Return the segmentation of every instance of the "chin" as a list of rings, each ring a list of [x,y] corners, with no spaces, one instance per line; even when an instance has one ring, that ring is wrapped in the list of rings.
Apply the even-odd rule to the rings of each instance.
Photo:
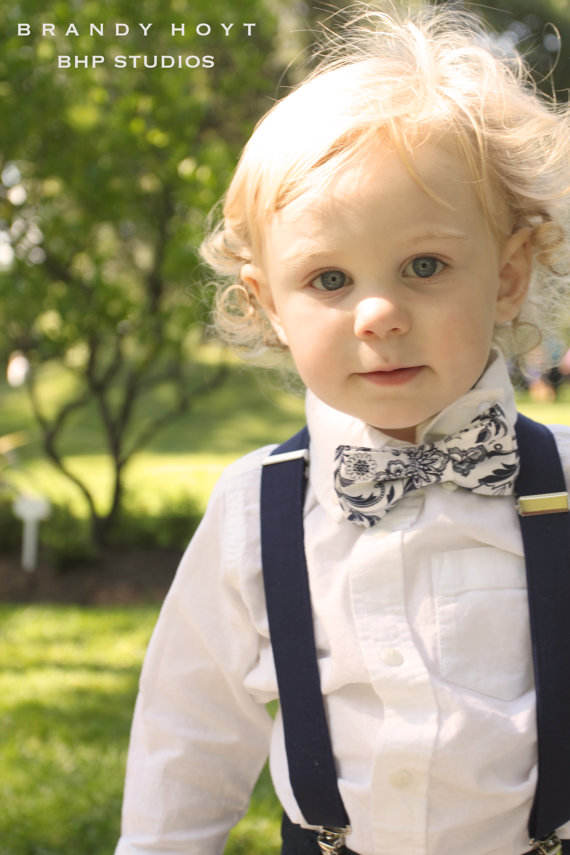
[[[415,414],[408,419],[404,417],[399,419],[395,419],[393,412],[385,418],[379,417],[375,414],[369,414],[371,417],[362,419],[372,426],[386,433],[392,434],[410,432],[415,432],[416,426],[431,416],[429,413],[425,414]]]

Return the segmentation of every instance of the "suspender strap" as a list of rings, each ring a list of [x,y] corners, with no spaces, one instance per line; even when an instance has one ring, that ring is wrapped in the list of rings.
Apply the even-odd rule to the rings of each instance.
[[[525,554],[537,703],[538,755],[538,781],[529,823],[531,839],[543,839],[570,819],[570,641],[568,628],[570,619],[570,522],[567,512],[519,516]],[[554,437],[546,427],[520,415],[515,426],[521,461],[521,469],[515,487],[516,496],[566,491],[565,479]]]
[[[303,537],[306,450],[309,436],[305,428],[273,452],[263,465],[261,496],[262,557],[268,616],[280,695],[291,784],[296,799],[308,824],[336,827],[347,826],[348,818],[337,786],[337,777],[320,686]],[[538,781],[528,829],[533,840],[543,841],[570,818],[570,724],[570,643],[567,632],[570,613],[570,522],[567,512],[519,516],[525,554],[537,703]],[[564,475],[554,437],[546,427],[520,415],[515,425],[522,466],[515,487],[517,497],[566,491]]]
[[[305,428],[269,455],[262,468],[261,502],[261,531],[263,571],[270,632],[281,702],[290,779],[294,795],[306,821],[311,825],[337,827],[348,826],[348,818],[338,789],[337,776],[320,685],[304,545],[303,514],[306,479],[304,449],[308,449],[308,432]]]

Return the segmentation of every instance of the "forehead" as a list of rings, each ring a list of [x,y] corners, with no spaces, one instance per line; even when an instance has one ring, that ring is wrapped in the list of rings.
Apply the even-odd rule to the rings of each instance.
[[[349,243],[365,230],[379,234],[393,233],[396,240],[406,240],[418,235],[427,236],[431,233],[480,234],[488,229],[474,181],[461,155],[450,146],[430,142],[416,147],[409,152],[400,152],[389,146],[378,147],[334,175],[321,190],[308,191],[273,215],[265,232],[264,251],[287,257]]]

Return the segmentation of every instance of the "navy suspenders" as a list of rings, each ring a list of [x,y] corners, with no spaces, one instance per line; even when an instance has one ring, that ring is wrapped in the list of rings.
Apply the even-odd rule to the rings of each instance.
[[[303,515],[309,435],[306,427],[279,447],[264,461],[261,490],[261,539],[263,571],[270,633],[277,675],[291,787],[307,823],[324,828],[318,839],[321,852],[341,851],[350,824],[338,788],[335,764],[320,685],[304,545]],[[516,429],[522,464],[515,488],[525,554],[537,702],[538,760],[538,780],[529,823],[530,838],[537,852],[550,855],[561,849],[553,831],[570,819],[570,635],[567,629],[570,619],[570,521],[564,476],[554,438],[547,428],[519,414]],[[563,842],[565,855],[570,851]]]
[[[261,491],[262,559],[269,625],[277,675],[291,785],[296,799],[308,823],[321,826],[343,827],[348,825],[348,818],[338,790],[334,760],[320,686],[303,536],[303,514],[308,433],[305,428],[277,449],[265,463]]]
[[[565,479],[554,438],[546,427],[519,415],[516,426],[521,462],[521,470],[515,486],[525,555],[537,704],[538,758],[538,781],[529,822],[529,831],[532,839],[543,839],[570,818],[570,642],[568,629],[570,617],[570,530]],[[540,507],[540,493],[561,496],[560,507],[552,512]],[[523,497],[538,494],[538,507],[525,514]],[[555,512],[566,508],[566,513]]]

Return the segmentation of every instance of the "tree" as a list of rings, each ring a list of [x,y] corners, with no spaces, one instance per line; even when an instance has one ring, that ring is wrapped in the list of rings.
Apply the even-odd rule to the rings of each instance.
[[[514,46],[523,55],[533,71],[533,76],[542,90],[551,97],[554,93],[559,101],[567,101],[570,82],[570,6],[560,3],[555,0],[541,0],[540,4],[532,0],[509,0],[496,7],[483,5],[469,0],[463,4],[466,8],[484,15],[496,31],[501,34],[501,40],[505,49]]]
[[[567,100],[570,83],[570,5],[554,0],[543,0],[539,3],[534,0],[504,0],[499,4],[485,4],[475,0],[403,0],[405,6],[443,5],[472,12],[485,19],[497,33],[505,51],[514,47],[525,56],[533,71],[538,84],[550,96],[555,90],[559,100]],[[327,20],[333,13],[344,9],[348,5],[340,0],[305,0],[305,14],[310,25],[314,27],[317,22]],[[397,6],[400,0],[393,0]]]
[[[195,358],[207,305],[204,290],[190,287],[200,274],[196,253],[202,234],[205,214],[222,193],[240,149],[258,115],[268,107],[279,72],[273,52],[277,19],[262,0],[250,0],[242,6],[227,0],[175,0],[164,5],[160,0],[89,0],[85,3],[25,0],[17,4],[5,4],[0,11],[0,265],[0,359],[18,350],[30,361],[27,386],[47,456],[81,490],[90,511],[95,539],[102,543],[121,506],[126,464],[159,430],[224,379],[224,366],[202,367]],[[107,509],[97,508],[90,485],[67,467],[64,450],[65,432],[71,421],[86,413],[97,422],[113,464],[113,487]],[[71,380],[60,400],[44,401],[41,380],[47,365],[64,365]],[[158,413],[145,408],[145,400],[160,393],[162,404]]]

